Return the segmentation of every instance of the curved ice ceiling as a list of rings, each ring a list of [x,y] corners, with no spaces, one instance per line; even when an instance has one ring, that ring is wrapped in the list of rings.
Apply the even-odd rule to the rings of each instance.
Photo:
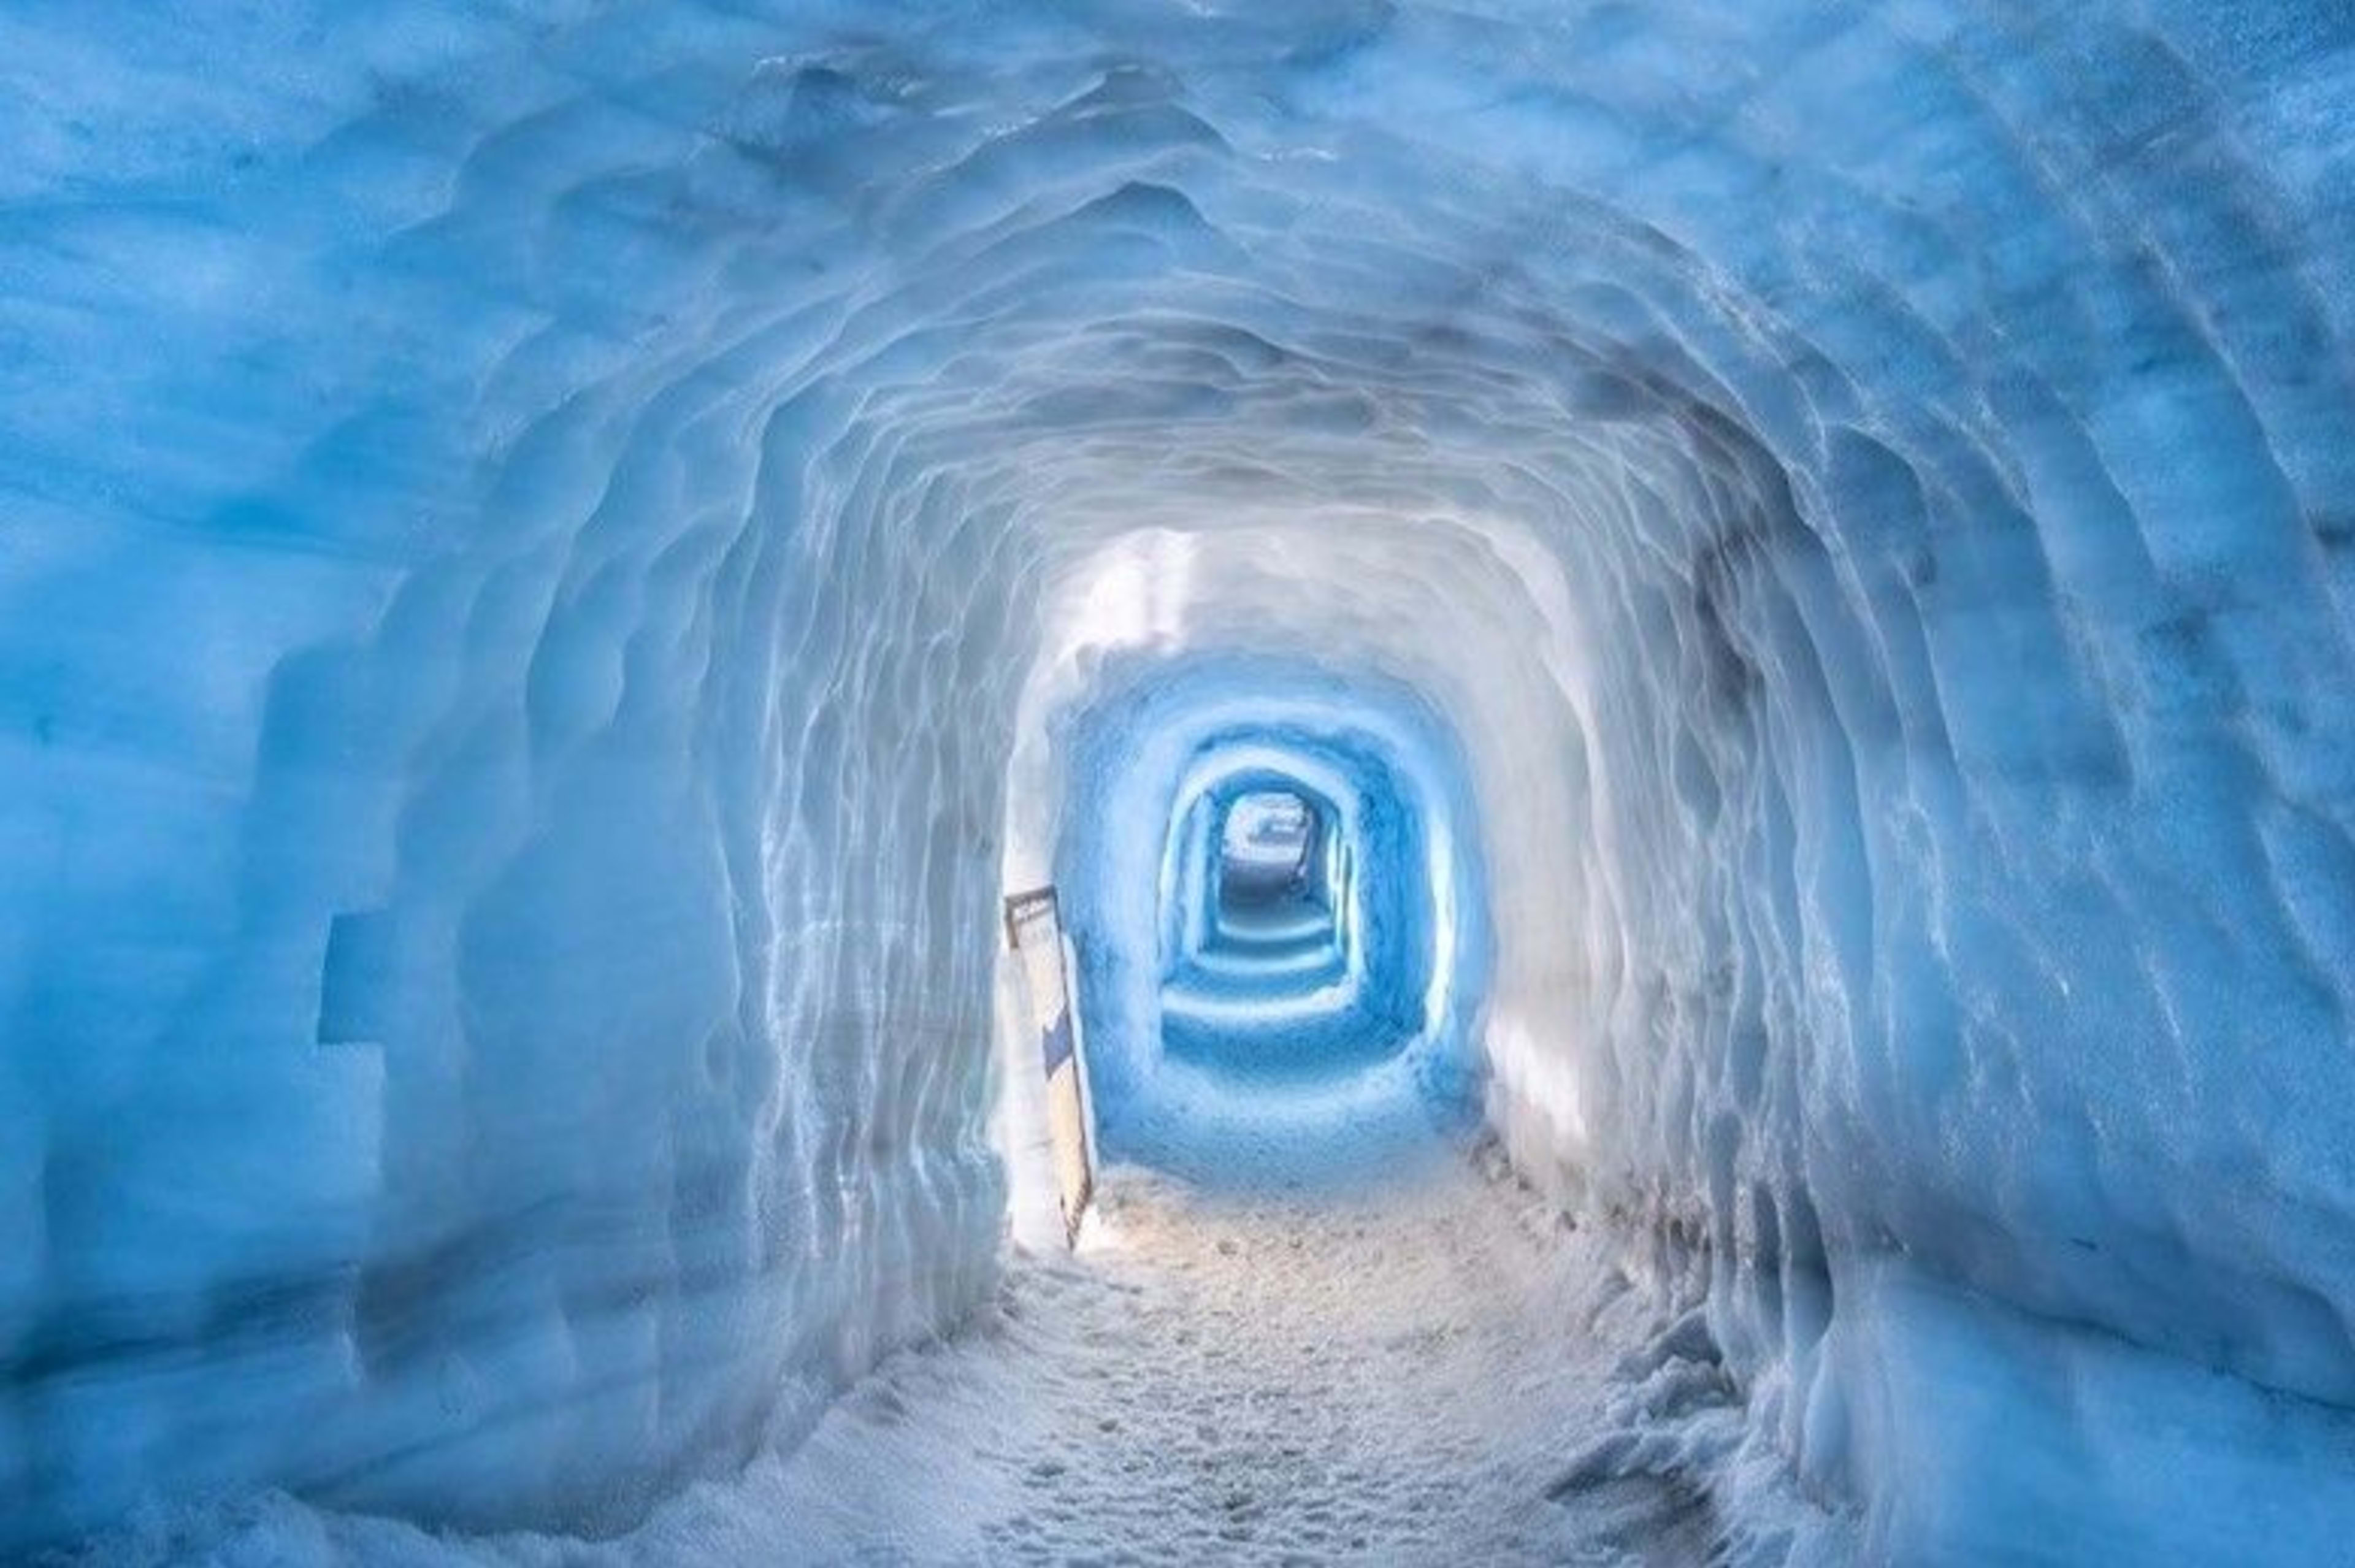
[[[36,0],[0,17],[5,541],[0,543],[0,1499],[30,1532],[101,1519],[139,1494],[274,1480],[371,1506],[471,1521],[615,1519],[974,1299],[991,1272],[1002,1179],[983,1137],[996,891],[1052,864],[1064,827],[1057,735],[1134,662],[1207,652],[1306,662],[1342,684],[1412,691],[1452,727],[1493,935],[1478,1033],[1489,1112],[1525,1169],[1713,1256],[1711,1314],[1771,1437],[1819,1496],[1860,1501],[1886,1549],[1969,1533],[1952,1499],[2035,1493],[2026,1463],[1925,1425],[1914,1368],[2057,1358],[2076,1380],[2052,1451],[2143,1444],[2085,1509],[2197,1470],[2119,1390],[2148,1384],[2275,1435],[2219,1473],[2293,1512],[2350,1507],[2265,1466],[2343,1444],[2355,1379],[2350,595],[2355,595],[2353,22],[2339,5],[588,5],[104,8]]]

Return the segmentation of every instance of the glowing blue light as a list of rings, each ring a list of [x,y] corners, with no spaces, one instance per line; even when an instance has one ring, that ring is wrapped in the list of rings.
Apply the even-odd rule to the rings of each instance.
[[[1242,1182],[1342,1174],[1468,1112],[1471,1025],[1479,1008],[1487,947],[1484,879],[1470,835],[1464,768],[1450,731],[1416,697],[1385,681],[1257,657],[1178,661],[1148,669],[1076,721],[1056,876],[1079,959],[1082,1010],[1092,1055],[1097,1119],[1105,1152]],[[1293,905],[1291,929],[1273,924],[1241,940],[1217,912],[1219,835],[1235,801],[1271,790],[1297,794],[1331,829],[1326,872],[1330,907]]]

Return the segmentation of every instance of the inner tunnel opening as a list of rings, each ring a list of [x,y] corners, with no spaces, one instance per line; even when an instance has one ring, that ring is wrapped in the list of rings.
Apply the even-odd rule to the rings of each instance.
[[[1459,1135],[1478,1115],[1473,1028],[1486,989],[1488,914],[1459,737],[1412,688],[1358,671],[1345,677],[1290,656],[1139,655],[1100,673],[1054,731],[1059,805],[1029,825],[1018,811],[1009,847],[1017,857],[1034,832],[1048,844],[1073,947],[1075,1005],[1084,1028],[1095,1125],[1105,1158],[1157,1167],[1224,1187],[1346,1184]]]
[[[1238,934],[1237,923],[1254,913],[1296,912],[1330,914],[1328,892],[1316,874],[1328,853],[1325,815],[1305,796],[1286,788],[1270,787],[1240,796],[1229,805],[1216,832],[1216,908],[1220,932]]]
[[[1232,976],[1253,976],[1278,989],[1308,990],[1347,970],[1358,928],[1346,893],[1347,842],[1339,808],[1295,780],[1272,774],[1212,789],[1182,806],[1171,825],[1171,853],[1183,859],[1165,897],[1165,985],[1189,972],[1223,971]]]

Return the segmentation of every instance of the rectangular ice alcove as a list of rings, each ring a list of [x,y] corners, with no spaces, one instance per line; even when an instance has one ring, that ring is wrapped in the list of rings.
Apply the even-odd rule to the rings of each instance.
[[[388,1037],[395,965],[393,920],[389,910],[340,912],[331,920],[324,961],[316,1040],[324,1044],[380,1043]]]

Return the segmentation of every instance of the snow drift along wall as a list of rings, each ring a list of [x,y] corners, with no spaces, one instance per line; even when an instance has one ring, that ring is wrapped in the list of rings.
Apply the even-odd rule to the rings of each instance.
[[[2129,1555],[2227,1524],[2156,1499],[2243,1499],[2286,1548],[2345,1513],[2355,1245],[2350,596],[2355,596],[2350,20],[2339,5],[1606,4],[962,6],[751,3],[102,7],[35,1],[0,17],[0,315],[8,411],[0,425],[0,1511],[14,1543],[163,1494],[269,1480],[434,1519],[601,1521],[799,1419],[886,1346],[950,1321],[987,1278],[1001,1200],[981,1133],[999,870],[1053,854],[1052,822],[1005,824],[1006,779],[1052,783],[1051,712],[1083,709],[1115,652],[1249,651],[1411,688],[1453,724],[1487,876],[1488,1108],[1520,1161],[1589,1210],[1662,1235],[1753,1396],[1761,1442],[1901,1561],[2069,1550],[2073,1520]]]

